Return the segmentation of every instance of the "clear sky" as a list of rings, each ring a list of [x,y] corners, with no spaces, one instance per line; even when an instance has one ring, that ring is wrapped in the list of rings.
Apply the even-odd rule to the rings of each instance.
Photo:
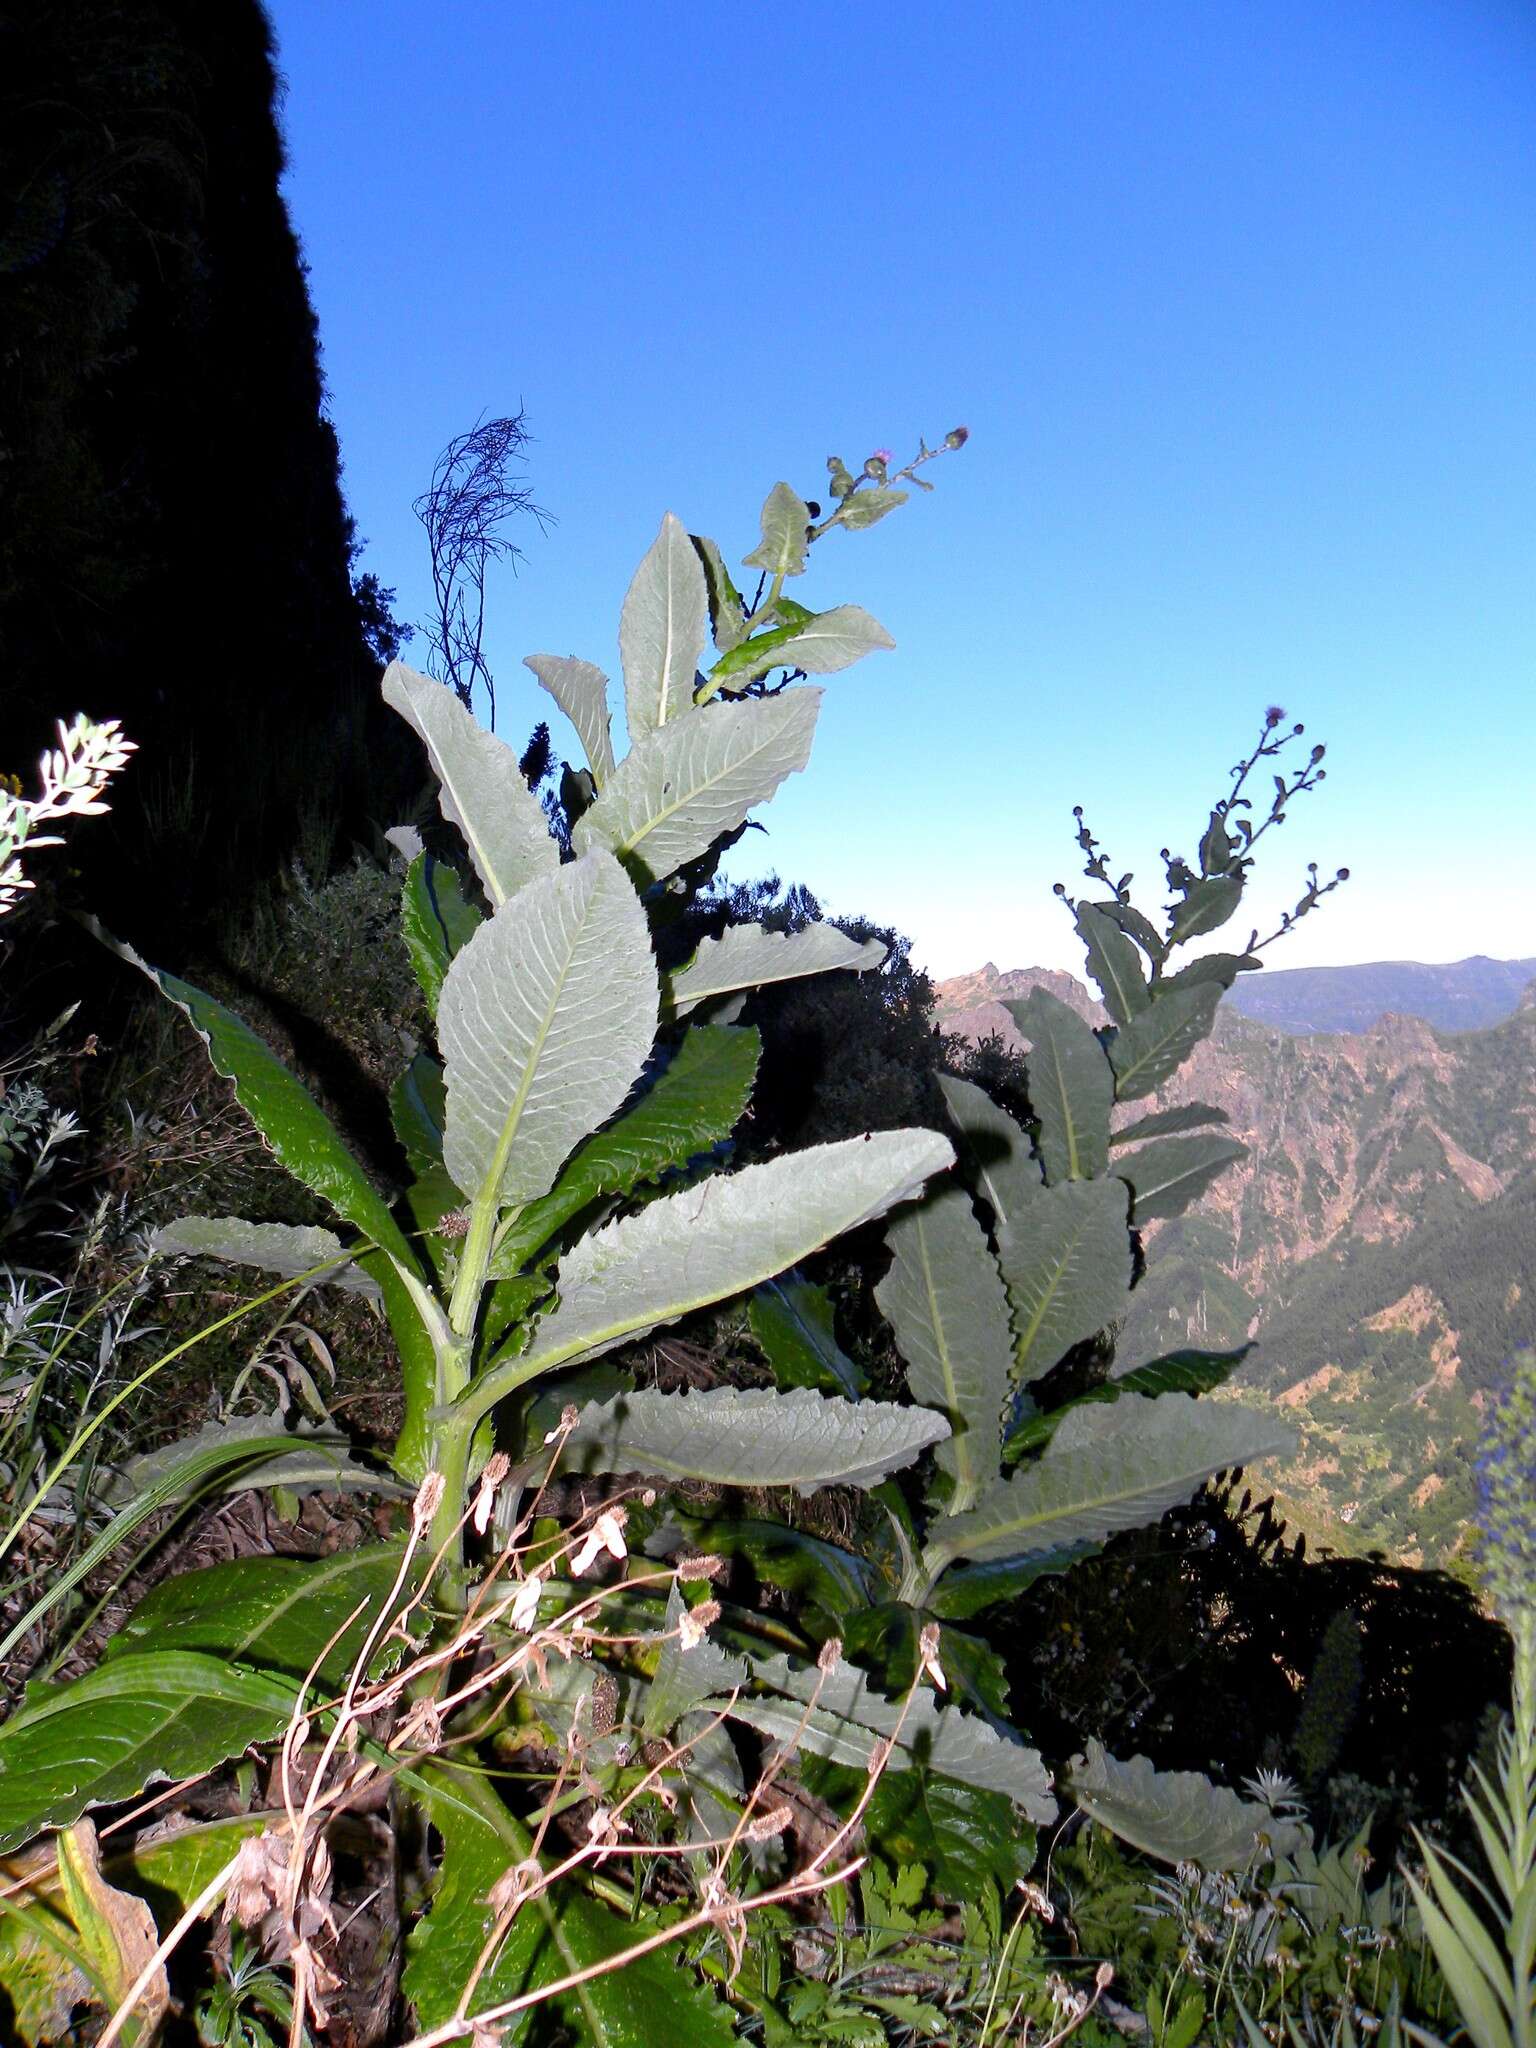
[[[1193,850],[1209,802],[1271,701],[1328,742],[1331,777],[1281,833],[1256,893],[1256,917],[1294,898],[1308,857],[1355,875],[1272,964],[1536,954],[1536,262],[1536,5],[1514,0],[1025,0],[967,7],[782,0],[772,9],[560,0],[269,0],[287,81],[288,196],[309,263],[348,492],[376,570],[411,618],[427,610],[426,546],[409,508],[443,443],[482,414],[528,409],[534,491],[558,521],[491,590],[491,642],[506,736],[519,742],[549,704],[519,664],[525,652],[581,653],[617,674],[617,608],[666,508],[740,560],[776,478],[818,496],[831,451],[851,462],[968,424],[971,443],[925,472],[939,485],[869,532],[821,543],[797,597],[864,604],[899,643],[828,683],[812,766],[779,794],[754,858],[814,888],[827,908],[895,923],[931,969],[1081,963],[1051,882],[1075,879],[1072,802],[1156,901],[1159,845]]]

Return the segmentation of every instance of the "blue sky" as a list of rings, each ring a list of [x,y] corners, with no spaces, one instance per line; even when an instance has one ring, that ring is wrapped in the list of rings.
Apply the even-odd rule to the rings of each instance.
[[[1272,701],[1328,742],[1331,777],[1280,833],[1255,889],[1255,919],[1294,899],[1307,858],[1355,875],[1272,964],[1536,954],[1536,608],[1536,10],[1522,0],[1135,0],[1035,0],[966,8],[787,1],[766,9],[448,0],[269,0],[287,81],[288,197],[309,263],[348,492],[374,567],[412,618],[427,610],[426,547],[410,509],[442,444],[482,413],[528,409],[534,491],[558,520],[492,588],[490,639],[508,737],[519,741],[548,703],[519,664],[525,652],[581,653],[617,674],[617,612],[628,579],[667,508],[740,559],[775,479],[818,495],[831,451],[851,462],[968,424],[970,445],[926,471],[939,485],[866,534],[830,536],[796,594],[811,604],[863,603],[899,643],[829,683],[812,765],[775,800],[754,858],[812,886],[832,913],[863,911],[908,932],[931,969],[1081,963],[1050,884],[1073,879],[1072,803],[1156,901],[1160,845],[1193,849],[1206,806]]]

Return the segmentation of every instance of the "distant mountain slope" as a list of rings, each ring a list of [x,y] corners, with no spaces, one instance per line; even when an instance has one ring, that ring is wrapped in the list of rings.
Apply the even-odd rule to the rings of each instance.
[[[1302,1452],[1278,1488],[1289,1512],[1339,1549],[1380,1548],[1405,1561],[1445,1561],[1459,1545],[1473,1501],[1469,1452],[1489,1390],[1500,1383],[1511,1351],[1536,1339],[1536,1004],[1485,1030],[1444,1032],[1413,1016],[1387,1016],[1365,1032],[1293,1036],[1224,1007],[1214,1031],[1160,1101],[1208,1100],[1225,1110],[1250,1153],[1186,1218],[1149,1230],[1149,1264],[1120,1337],[1119,1356],[1130,1365],[1190,1342],[1220,1349],[1258,1338],[1238,1390],[1277,1401],[1302,1430]],[[992,974],[939,985],[939,1020],[950,1031],[1023,1043],[1000,999],[1071,978]],[[1082,985],[1073,985],[1074,1007],[1102,1022]]]
[[[1536,959],[1500,961],[1481,955],[1452,963],[1380,962],[1349,966],[1294,969],[1268,969],[1240,976],[1227,1000],[1239,1013],[1294,1034],[1364,1032],[1386,1013],[1418,1017],[1442,1031],[1476,1030],[1490,1026],[1513,1014],[1536,973]]]

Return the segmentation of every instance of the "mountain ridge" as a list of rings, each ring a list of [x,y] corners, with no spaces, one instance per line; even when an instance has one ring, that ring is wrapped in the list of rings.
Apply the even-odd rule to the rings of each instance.
[[[1418,1016],[1441,1031],[1482,1030],[1502,1020],[1534,997],[1536,957],[1499,960],[1483,954],[1452,962],[1378,961],[1335,967],[1265,969],[1240,976],[1227,998],[1228,1008],[1296,1035],[1366,1032],[1384,1015]],[[941,1009],[962,1010],[1027,994],[1030,987],[1044,985],[1084,1015],[1092,1000],[1071,974],[1040,968],[1000,970],[990,961],[975,971],[936,982]]]

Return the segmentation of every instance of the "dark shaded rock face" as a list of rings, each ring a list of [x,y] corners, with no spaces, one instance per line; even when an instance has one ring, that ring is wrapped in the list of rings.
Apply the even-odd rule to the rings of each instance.
[[[5,699],[3,768],[24,773],[61,714],[119,718],[140,749],[108,820],[77,833],[70,849],[84,895],[109,920],[165,954],[218,908],[290,857],[302,831],[321,843],[391,814],[420,779],[418,760],[382,707],[350,577],[351,525],[341,496],[336,438],[325,416],[317,337],[300,255],[278,187],[282,164],[269,25],[256,0],[15,0],[0,22],[0,275],[7,337],[0,356],[0,686]]]

